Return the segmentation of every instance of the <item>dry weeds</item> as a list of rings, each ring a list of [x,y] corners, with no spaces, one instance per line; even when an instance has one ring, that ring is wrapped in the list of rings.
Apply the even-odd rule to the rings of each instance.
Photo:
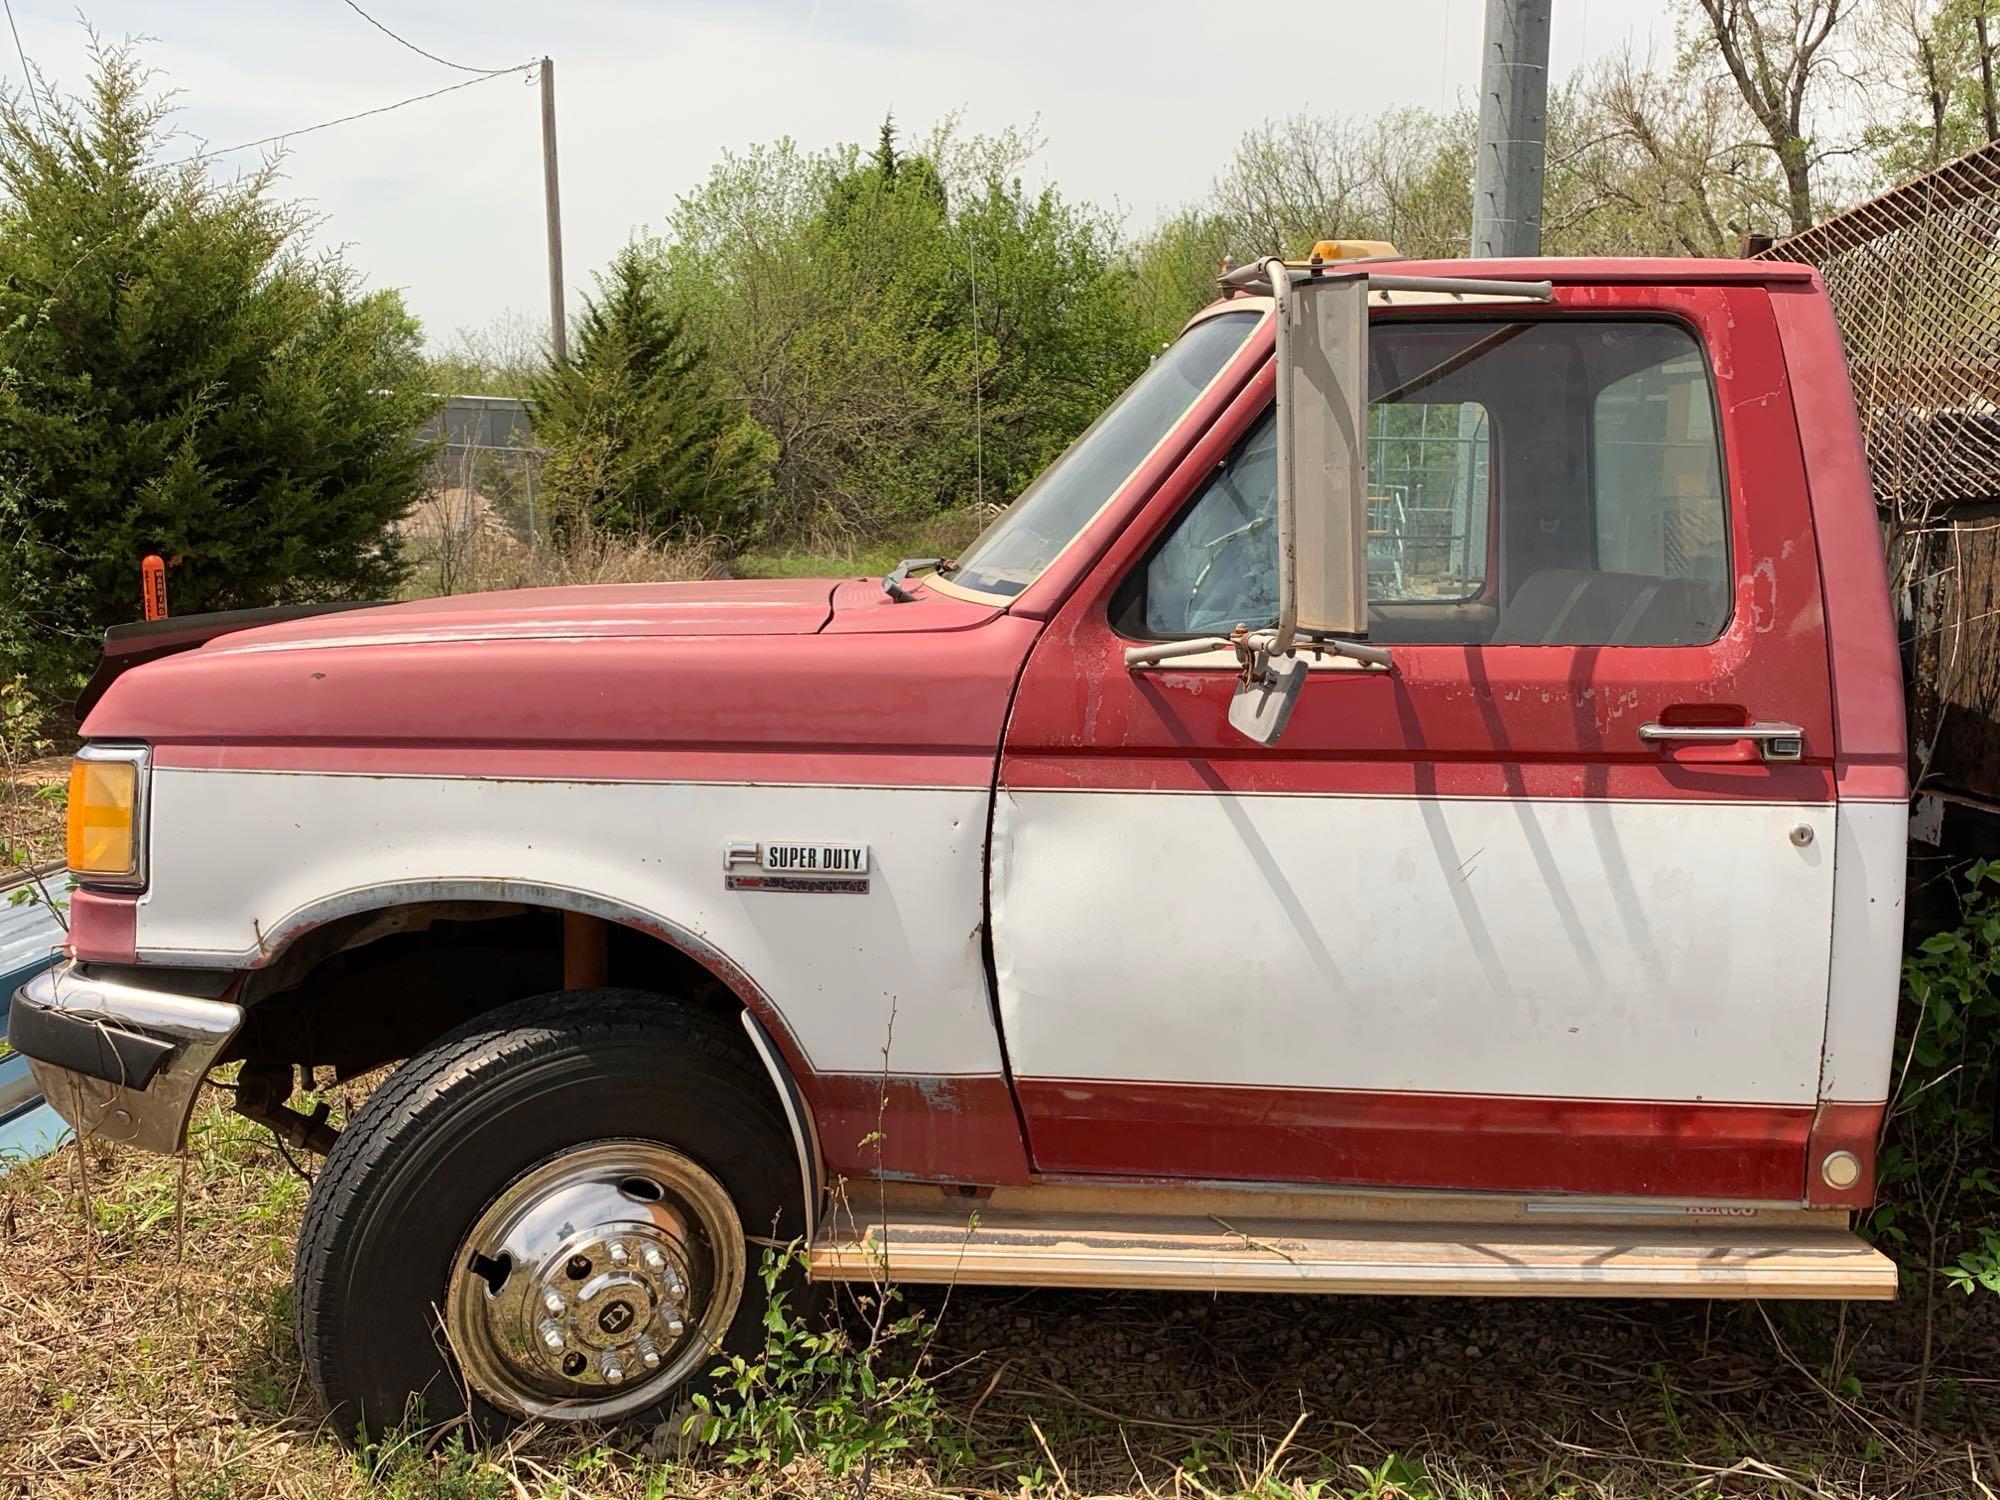
[[[566,546],[525,544],[504,531],[477,531],[459,535],[418,539],[413,545],[414,571],[405,595],[416,597],[538,587],[680,581],[718,576],[723,572],[725,551],[715,540],[698,536],[649,539],[586,531]]]
[[[1998,1491],[1995,1298],[1948,1301],[1927,1430],[1911,1430],[1919,1308],[1315,1299],[959,1291],[943,1307],[936,1356],[959,1453],[867,1477],[871,1493],[1214,1495],[1991,1495]],[[746,1478],[708,1468],[668,1430],[578,1437],[531,1431],[497,1452],[397,1444],[357,1461],[330,1440],[304,1388],[290,1325],[289,1250],[307,1188],[260,1129],[227,1112],[218,1090],[201,1111],[185,1163],[95,1144],[17,1167],[0,1184],[0,1496],[168,1500],[346,1500],[350,1497],[650,1497],[741,1492],[857,1496],[861,1486],[809,1470]]]
[[[61,860],[63,853],[64,821],[64,791],[70,763],[66,757],[46,757],[0,768],[0,847],[9,851],[8,869],[0,869],[0,880],[19,869],[42,867]]]

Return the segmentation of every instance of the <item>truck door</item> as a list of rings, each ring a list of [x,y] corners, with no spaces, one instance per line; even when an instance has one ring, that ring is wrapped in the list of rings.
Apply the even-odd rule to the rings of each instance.
[[[1002,754],[991,871],[994,951],[1006,1045],[1037,1169],[1052,1173],[1798,1201],[1825,1027],[1833,863],[1832,728],[1817,567],[1797,431],[1767,292],[1738,284],[1564,287],[1558,308],[1377,311],[1371,334],[1369,436],[1371,641],[1392,648],[1393,671],[1332,659],[1314,665],[1282,739],[1262,748],[1227,727],[1235,663],[1223,653],[1128,671],[1127,645],[1270,623],[1275,613],[1271,372],[1268,366],[1150,498],[1043,632],[1026,666]]]

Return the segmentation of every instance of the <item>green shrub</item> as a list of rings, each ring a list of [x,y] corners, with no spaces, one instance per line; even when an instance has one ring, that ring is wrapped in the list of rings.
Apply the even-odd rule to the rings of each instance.
[[[1927,936],[1903,962],[1903,1010],[1895,1061],[1898,1070],[1877,1175],[1880,1202],[1867,1221],[1874,1238],[1915,1270],[1934,1272],[1962,1291],[2000,1291],[2000,1186],[1993,1169],[1996,1040],[2000,1034],[2000,864],[1980,860],[1963,872],[1959,925]]]

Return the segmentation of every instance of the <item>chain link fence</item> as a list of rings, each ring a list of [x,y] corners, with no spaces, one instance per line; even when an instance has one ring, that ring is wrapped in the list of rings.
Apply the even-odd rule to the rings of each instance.
[[[425,592],[454,593],[478,587],[497,563],[520,562],[540,549],[547,537],[547,509],[540,493],[543,451],[534,444],[528,403],[520,398],[455,394],[423,430],[421,440],[436,443],[428,493],[398,527]]]
[[[1913,733],[1913,771],[1925,787],[2000,803],[2000,143],[1993,143],[1768,248],[1758,258],[1811,264],[1824,279],[1844,340],[1905,638]]]

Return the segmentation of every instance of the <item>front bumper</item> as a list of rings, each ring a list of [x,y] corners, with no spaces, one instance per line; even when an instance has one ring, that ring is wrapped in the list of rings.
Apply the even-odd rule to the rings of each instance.
[[[223,971],[142,970],[65,962],[35,977],[15,993],[9,1018],[8,1043],[28,1059],[32,1074],[50,1106],[80,1133],[169,1153],[179,1150],[201,1080],[242,1023],[243,1009],[229,1000],[239,976]]]

